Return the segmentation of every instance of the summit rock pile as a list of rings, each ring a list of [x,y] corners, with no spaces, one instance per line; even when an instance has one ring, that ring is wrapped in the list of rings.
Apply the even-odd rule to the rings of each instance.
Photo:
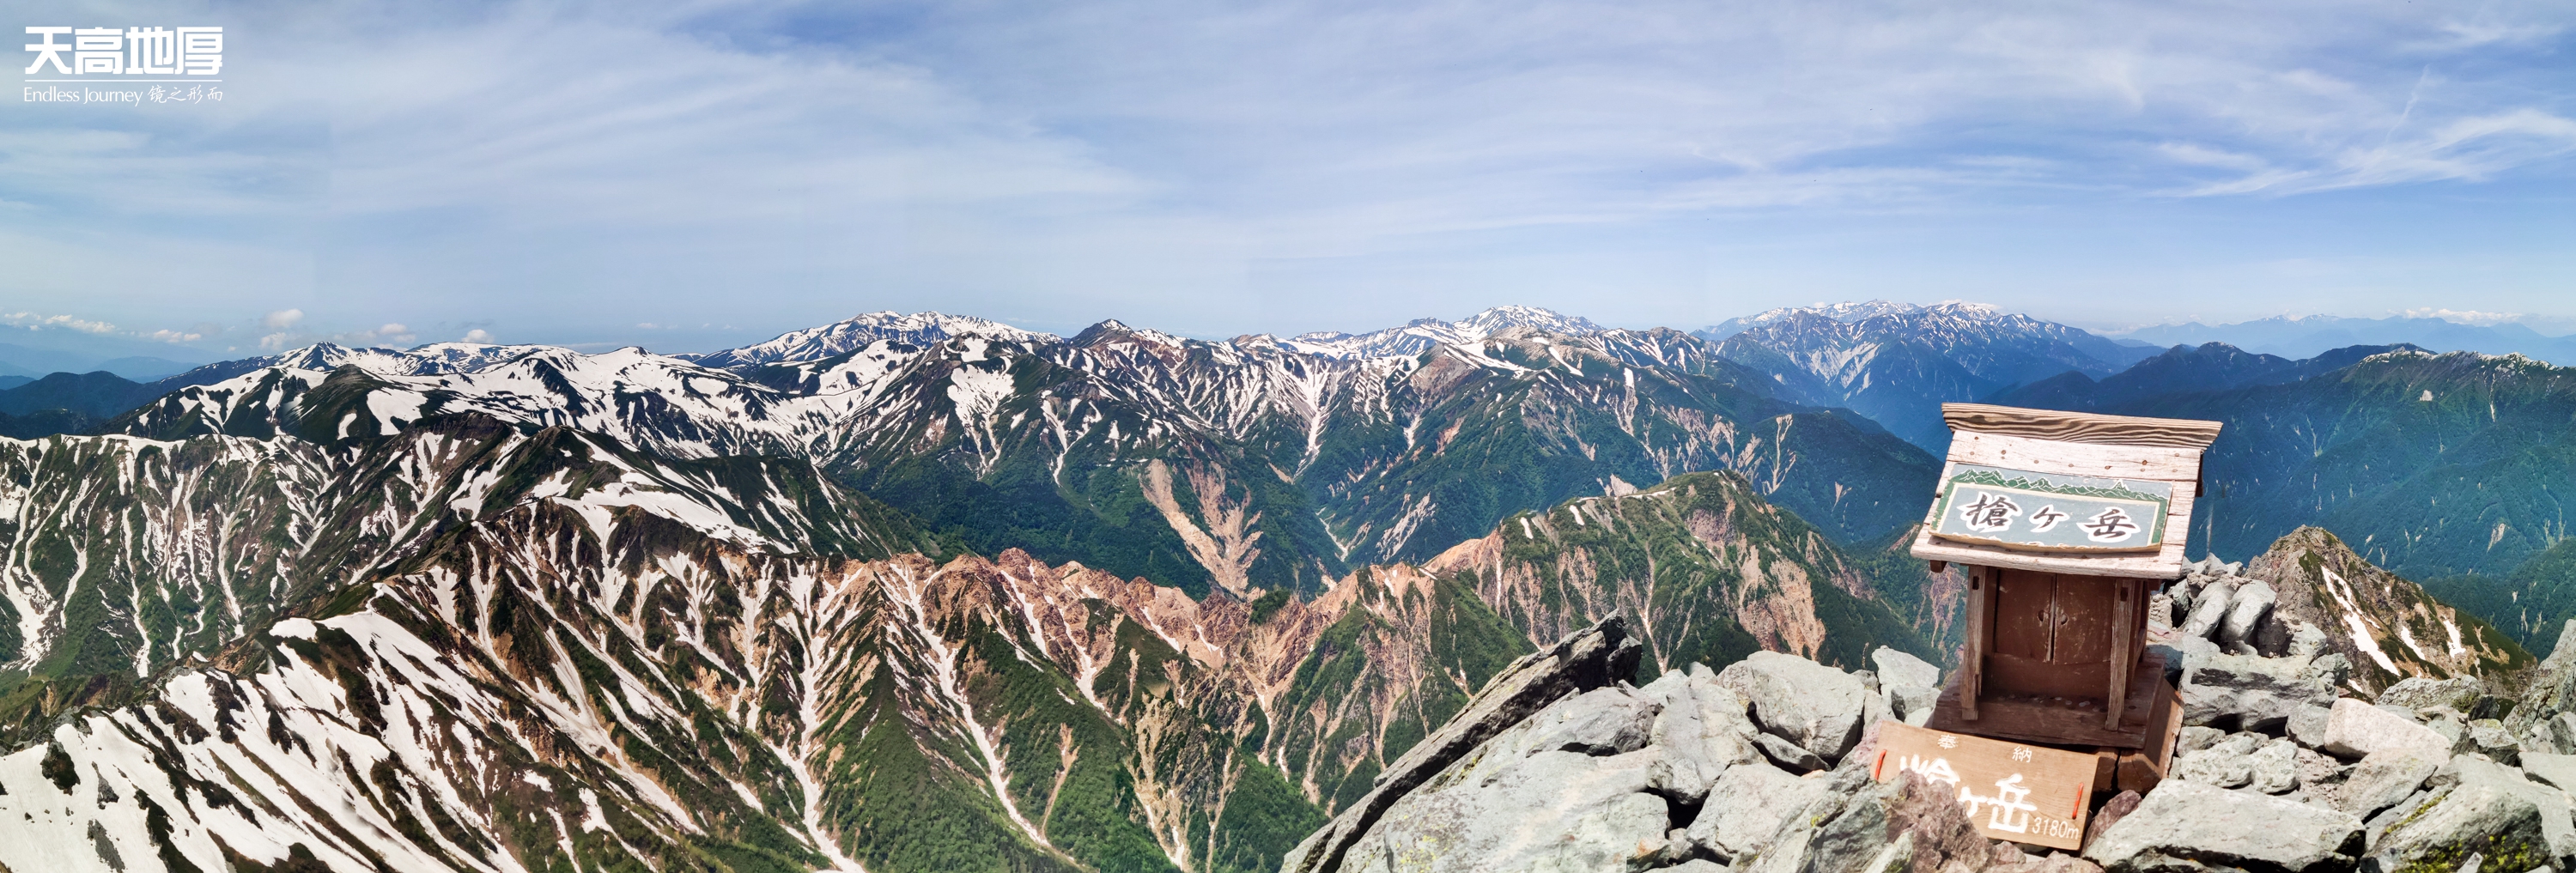
[[[1611,679],[1635,645],[1616,616],[1514,665],[1506,677],[1581,671],[1588,679],[1540,682],[1562,694],[1532,709],[1528,692],[1488,689],[1457,719],[1382,780],[1377,791],[1289,853],[1282,873],[1401,873],[1405,871],[1764,871],[1768,873],[1929,873],[2232,870],[2303,871],[2566,870],[2576,850],[2576,621],[2547,662],[2510,676],[2413,675],[2373,690],[2317,626],[2280,608],[2281,589],[2211,560],[2175,589],[2150,634],[2180,675],[2185,721],[2169,777],[2146,793],[2096,794],[2087,841],[2080,854],[1983,839],[1951,797],[1909,775],[1904,782],[1875,782],[1866,766],[1882,721],[1925,715],[1941,670],[1890,648],[1874,654],[1875,671],[1845,671],[1766,651],[1716,670],[1696,663],[1638,687]],[[1515,695],[1529,716],[1498,725],[1494,694]],[[1566,651],[1612,651],[1610,669],[1567,664]],[[2317,590],[2281,585],[2303,599]]]
[[[1733,869],[1773,871],[1950,870],[2076,870],[2091,866],[2069,855],[2041,859],[1980,837],[1953,799],[1919,781],[1876,783],[1864,765],[1882,719],[1925,716],[1940,670],[1914,656],[1882,647],[1872,658],[1880,670],[1845,672],[1790,655],[1762,651],[1718,671],[1697,663],[1638,688],[1619,681],[1642,649],[1615,615],[1511,666],[1462,713],[1388,771],[1368,798],[1346,810],[1287,856],[1282,873],[1343,871],[1670,870],[1703,873]],[[1509,716],[1532,700],[1535,688],[1560,694],[1524,717]]]

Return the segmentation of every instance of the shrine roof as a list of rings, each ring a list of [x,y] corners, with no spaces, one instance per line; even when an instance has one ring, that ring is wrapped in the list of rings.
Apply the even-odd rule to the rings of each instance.
[[[1943,417],[1954,433],[1941,479],[1910,553],[1922,559],[2098,576],[2170,579],[2183,575],[2184,550],[2201,471],[2201,455],[2219,433],[2220,422],[2104,415],[1956,403],[1943,405]]]

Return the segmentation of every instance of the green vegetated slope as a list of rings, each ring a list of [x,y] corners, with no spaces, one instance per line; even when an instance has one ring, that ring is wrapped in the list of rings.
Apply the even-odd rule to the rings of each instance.
[[[1635,617],[1648,651],[1641,672],[1651,674],[1696,662],[1722,666],[1760,649],[1791,652],[1849,669],[1863,669],[1868,651],[1885,644],[1940,662],[1946,653],[1932,642],[1944,625],[1934,613],[1901,613],[1890,594],[1919,598],[1924,580],[1911,579],[1878,561],[1855,560],[1799,516],[1765,502],[1741,475],[1694,472],[1627,495],[1573,500],[1545,512],[1513,515],[1487,537],[1452,549],[1427,565],[1435,573],[1462,573],[1503,618],[1535,639],[1553,639],[1617,610]]]
[[[2515,356],[2493,357],[2470,353],[2431,354],[2402,347],[2288,381],[2215,390],[2176,385],[2161,394],[2121,387],[2132,399],[2094,405],[2058,398],[2066,406],[2110,413],[2219,420],[2226,426],[2205,457],[2206,492],[2196,507],[2192,549],[2251,556],[2304,524],[2340,533],[2358,554],[2487,616],[2525,643],[2555,633],[2576,604],[2566,593],[2564,566],[2545,555],[2566,538],[2576,486],[2576,371]],[[2297,377],[2300,366],[2273,368]]]

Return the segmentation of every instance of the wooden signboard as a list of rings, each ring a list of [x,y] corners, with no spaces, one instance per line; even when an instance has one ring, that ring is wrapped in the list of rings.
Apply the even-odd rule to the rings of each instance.
[[[1910,770],[1956,795],[1968,817],[1985,837],[2072,850],[2080,849],[2098,765],[2097,755],[2000,741],[1883,721],[1879,724],[1878,751],[1872,764],[1873,778],[1891,782]]]
[[[1945,540],[1998,546],[2009,550],[2077,553],[2154,552],[2161,549],[2172,497],[2173,483],[2026,471],[1979,464],[1952,463],[1933,509],[1934,533]]]

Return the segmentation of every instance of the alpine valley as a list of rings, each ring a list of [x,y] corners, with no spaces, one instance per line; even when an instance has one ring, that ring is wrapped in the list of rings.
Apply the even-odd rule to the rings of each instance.
[[[1870,303],[1768,313],[1698,332],[1618,329],[1518,306],[1367,333],[1194,340],[1107,320],[1069,338],[954,315],[877,313],[707,355],[441,343],[405,350],[317,346],[136,383],[107,373],[47,376],[0,392],[0,689],[0,870],[1269,871],[1516,659],[1615,612],[1643,646],[1634,682],[1771,649],[1857,670],[1879,645],[1949,661],[1960,581],[1903,555],[1939,472],[1939,402],[1977,399],[2226,421],[2210,460],[2216,523],[2194,538],[2249,555],[2309,523],[2351,545],[2348,578],[2376,561],[2525,638],[2576,607],[2557,495],[2568,492],[2569,372],[2524,358],[2375,347],[2290,362],[2215,345],[2158,352],[1983,306]]]

